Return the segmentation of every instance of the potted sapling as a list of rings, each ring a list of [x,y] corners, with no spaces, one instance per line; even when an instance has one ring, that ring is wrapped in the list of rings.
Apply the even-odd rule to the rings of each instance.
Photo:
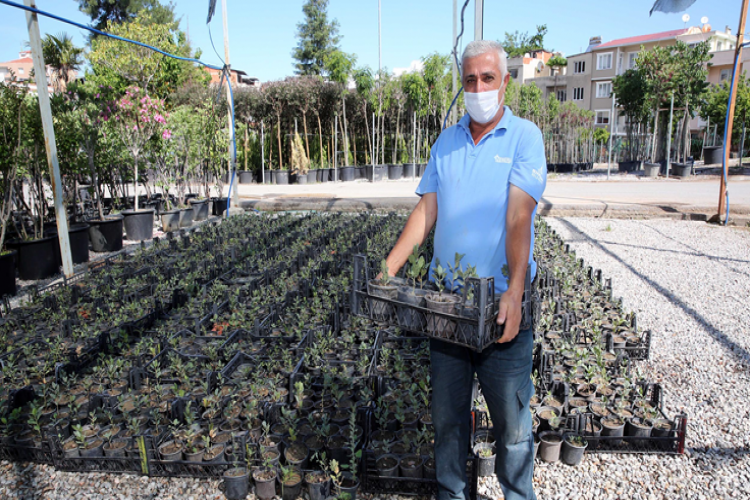
[[[571,433],[566,433],[563,438],[563,440],[560,459],[567,465],[577,465],[582,459],[588,444],[587,440],[582,436]]]
[[[398,301],[412,306],[421,307],[425,307],[425,296],[427,292],[422,288],[424,276],[428,273],[429,265],[425,261],[424,256],[420,255],[419,245],[414,245],[413,252],[408,258],[409,265],[406,271],[406,275],[409,285],[399,287],[397,294]],[[420,323],[421,314],[410,307],[399,306],[397,310],[398,322],[401,327],[419,330],[421,327]]]
[[[269,500],[276,496],[276,492],[275,485],[277,477],[277,472],[274,464],[266,454],[263,454],[263,466],[256,469],[251,473],[256,487],[256,496],[262,500]]]
[[[443,294],[447,272],[440,262],[437,258],[433,273],[435,285],[438,289],[437,293],[430,293],[425,296],[426,307],[435,313],[444,314],[455,314],[456,305],[460,302],[460,297],[452,294]],[[427,320],[427,331],[437,336],[446,338],[452,334],[455,329],[455,323],[450,320],[434,314],[429,314]]]
[[[281,466],[278,478],[282,492],[282,500],[295,500],[300,495],[302,488],[302,483],[303,475],[301,470],[293,466],[289,466],[287,467]]]
[[[328,497],[330,490],[330,471],[326,469],[327,463],[326,461],[325,452],[319,457],[317,453],[313,456],[313,461],[319,464],[322,464],[324,470],[319,470],[307,472],[305,475],[305,482],[308,495],[310,500],[324,500]]]
[[[393,300],[397,299],[398,288],[389,273],[389,269],[385,259],[382,259],[380,269],[380,277],[368,281],[367,288],[368,294],[372,297],[377,297],[389,300]],[[391,308],[388,302],[375,299],[370,299],[370,308],[374,319],[383,319],[389,315]]]
[[[479,442],[474,445],[473,449],[478,458],[478,477],[485,477],[490,476],[495,473],[496,451],[494,442]]]
[[[248,472],[251,468],[254,449],[250,447],[249,443],[245,443],[246,452],[245,456],[246,462],[246,467],[234,467],[224,472],[223,477],[225,489],[225,495],[228,500],[243,500],[247,497],[249,488],[248,480],[249,478]]]

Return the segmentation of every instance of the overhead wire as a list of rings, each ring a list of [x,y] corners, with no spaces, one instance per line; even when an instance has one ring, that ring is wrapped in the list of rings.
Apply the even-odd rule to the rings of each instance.
[[[453,54],[455,64],[460,76],[462,72],[462,68],[457,55],[458,46],[464,31],[464,14],[470,0],[466,0],[461,10],[461,14],[460,18],[461,24],[461,29],[458,35],[454,41]],[[442,130],[445,130],[447,124],[447,120],[450,115],[452,108],[455,104],[459,96],[463,90],[463,86],[461,86],[454,97],[444,119]]]

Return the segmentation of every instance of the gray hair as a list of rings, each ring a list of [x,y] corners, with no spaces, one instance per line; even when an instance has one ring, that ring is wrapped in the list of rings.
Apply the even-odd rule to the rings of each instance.
[[[468,43],[463,52],[461,62],[463,68],[465,59],[473,58],[487,53],[493,51],[497,53],[499,61],[499,68],[502,78],[504,79],[507,73],[507,58],[506,53],[501,44],[496,41],[490,40],[475,40]]]

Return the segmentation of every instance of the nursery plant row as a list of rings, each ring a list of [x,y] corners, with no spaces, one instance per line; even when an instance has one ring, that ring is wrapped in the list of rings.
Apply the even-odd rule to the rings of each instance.
[[[129,256],[120,255],[59,286],[33,293],[22,307],[6,311],[0,325],[0,336],[9,350],[2,355],[1,459],[50,463],[60,470],[117,472],[155,476],[224,477],[226,496],[240,499],[251,485],[262,499],[277,493],[295,499],[304,487],[311,499],[361,491],[428,495],[436,490],[430,403],[428,339],[393,325],[399,314],[371,319],[355,315],[354,261],[379,262],[397,238],[405,219],[396,215],[309,214],[231,218],[154,244]],[[547,429],[574,433],[602,450],[674,451],[685,427],[660,413],[661,391],[632,375],[630,359],[648,352],[649,334],[640,332],[595,273],[589,273],[543,224],[539,224],[537,250],[544,269],[533,287],[537,292],[536,400],[532,404],[540,438]],[[623,436],[620,441],[591,435],[602,425],[602,409],[621,418],[669,422],[668,436]],[[473,445],[489,441],[491,422],[480,406],[474,411],[477,433],[467,454],[467,476],[474,495],[485,452]],[[400,286],[419,286],[409,266]],[[456,306],[462,310],[473,307],[465,292]],[[432,254],[429,241],[414,263]]]

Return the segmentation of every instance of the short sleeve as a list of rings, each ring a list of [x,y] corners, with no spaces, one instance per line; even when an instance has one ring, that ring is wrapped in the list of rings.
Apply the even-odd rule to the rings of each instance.
[[[433,146],[430,157],[430,159],[425,169],[425,171],[419,184],[416,190],[416,194],[420,196],[429,193],[437,192],[438,185],[435,150],[437,147],[438,141]]]
[[[531,196],[538,204],[541,199],[546,186],[547,174],[547,168],[542,134],[536,126],[524,133],[519,143],[513,163],[509,180],[510,184],[515,185]]]

